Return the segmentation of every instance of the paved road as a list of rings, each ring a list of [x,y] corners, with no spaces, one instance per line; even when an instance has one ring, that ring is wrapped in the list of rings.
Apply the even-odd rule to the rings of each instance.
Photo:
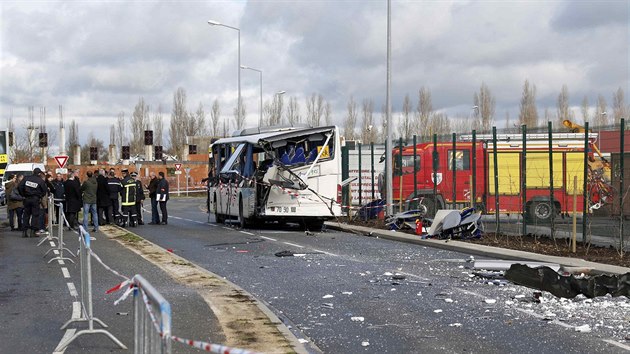
[[[531,303],[533,291],[509,284],[504,286],[490,285],[472,276],[462,263],[469,255],[339,232],[329,232],[308,236],[301,231],[290,227],[278,230],[271,227],[243,230],[207,222],[202,199],[174,199],[169,202],[169,226],[146,226],[133,230],[142,236],[239,285],[264,302],[301,337],[306,338],[316,345],[310,350],[329,353],[398,352],[437,353],[449,352],[520,353],[609,353],[626,352],[628,336],[630,304],[626,298],[613,298],[561,300],[544,295],[541,303]],[[276,252],[292,251],[302,255],[290,257],[276,257]],[[591,332],[576,331],[584,325],[590,325]]]

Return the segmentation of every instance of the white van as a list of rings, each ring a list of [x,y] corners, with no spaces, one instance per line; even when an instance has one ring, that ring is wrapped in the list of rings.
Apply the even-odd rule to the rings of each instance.
[[[40,168],[40,170],[45,171],[45,166],[41,163],[20,163],[16,164],[10,164],[6,166],[5,172],[2,179],[2,188],[14,175],[18,174],[22,174],[23,176],[27,176],[32,175],[34,168]]]

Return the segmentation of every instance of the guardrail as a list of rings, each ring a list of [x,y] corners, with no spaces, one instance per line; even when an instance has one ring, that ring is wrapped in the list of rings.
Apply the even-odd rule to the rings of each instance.
[[[91,258],[90,235],[80,224],[79,228],[80,234],[80,246],[79,251],[81,279],[81,316],[77,318],[72,318],[65,323],[61,328],[63,330],[69,325],[74,322],[88,322],[88,329],[80,330],[67,340],[61,342],[57,348],[57,351],[63,351],[69,344],[82,335],[87,334],[101,334],[105,335],[109,338],[122,349],[128,349],[125,345],[107,330],[94,328],[94,321],[103,327],[107,327],[107,325],[93,315],[92,297]]]
[[[54,209],[53,202],[54,204],[54,199],[52,195],[47,196],[48,202],[48,216],[49,214],[48,223],[48,230],[47,228],[48,233],[46,237],[41,240],[37,245],[38,247],[42,244],[47,241],[50,241],[58,239],[58,238],[52,235],[52,231],[53,227],[52,222],[52,217],[49,217],[55,214],[54,213]]]

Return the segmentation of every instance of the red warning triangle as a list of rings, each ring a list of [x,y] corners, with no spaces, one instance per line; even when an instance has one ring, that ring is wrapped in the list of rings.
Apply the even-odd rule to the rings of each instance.
[[[59,168],[63,168],[65,167],[69,157],[65,155],[62,155],[58,156],[54,156],[54,158]]]

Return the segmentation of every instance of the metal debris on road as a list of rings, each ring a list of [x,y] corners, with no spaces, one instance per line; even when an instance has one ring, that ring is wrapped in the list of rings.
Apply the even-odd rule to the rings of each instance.
[[[326,299],[329,298],[333,298],[334,296],[335,295],[326,294],[328,295],[324,295],[322,298]]]
[[[362,322],[364,321],[364,317],[356,316],[355,317],[351,317],[351,321],[356,322]]]

